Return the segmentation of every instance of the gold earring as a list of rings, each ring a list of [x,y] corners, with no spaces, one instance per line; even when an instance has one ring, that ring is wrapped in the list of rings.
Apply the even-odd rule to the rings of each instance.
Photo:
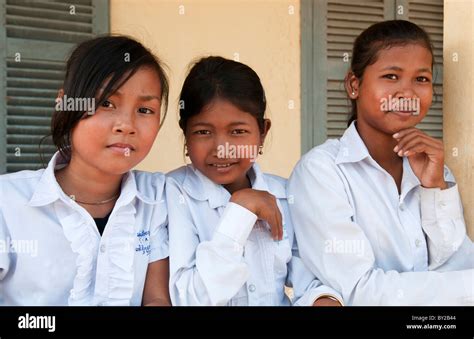
[[[261,155],[263,155],[263,146],[261,146],[263,145],[259,146],[259,150],[258,154]]]

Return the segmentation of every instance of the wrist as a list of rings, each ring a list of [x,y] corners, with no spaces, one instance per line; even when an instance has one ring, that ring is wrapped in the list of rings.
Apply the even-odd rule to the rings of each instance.
[[[253,213],[256,214],[256,209],[252,200],[253,199],[247,199],[245,198],[245,194],[247,189],[244,189],[236,191],[231,195],[230,201],[243,207]]]
[[[439,188],[442,190],[443,190],[449,187],[444,179],[439,181],[431,183],[422,183],[422,186],[425,188]]]

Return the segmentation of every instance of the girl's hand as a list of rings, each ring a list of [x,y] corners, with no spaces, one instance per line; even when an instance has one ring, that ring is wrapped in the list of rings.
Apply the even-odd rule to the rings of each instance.
[[[320,297],[322,298],[318,298],[315,302],[314,300],[313,306],[322,306],[337,307],[342,306],[339,301],[333,299],[328,297]]]
[[[416,128],[411,128],[402,130],[392,136],[399,142],[393,150],[400,156],[407,156],[411,167],[413,171],[420,181],[422,186],[428,188],[437,188],[446,189],[447,185],[444,179],[444,148],[442,142],[429,136],[423,132]]]
[[[255,214],[259,219],[267,221],[271,228],[272,238],[275,240],[281,240],[283,235],[282,216],[277,204],[275,196],[265,191],[263,191],[247,188],[234,192],[232,195],[230,201],[240,205]]]

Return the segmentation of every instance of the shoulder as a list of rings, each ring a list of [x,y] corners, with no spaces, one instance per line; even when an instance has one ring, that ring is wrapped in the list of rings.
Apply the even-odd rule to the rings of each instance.
[[[298,164],[305,164],[322,162],[325,163],[335,163],[338,155],[340,151],[341,144],[339,140],[335,139],[330,139],[322,144],[313,148],[305,154],[303,155]]]
[[[165,175],[160,172],[154,172],[154,173],[135,170],[129,172],[134,176],[138,192],[141,196],[153,201],[160,200],[163,194],[164,189],[165,185]]]
[[[276,175],[267,173],[263,173],[263,176],[266,182],[269,187],[269,190],[272,191],[281,189],[285,190],[286,188],[287,183],[287,179],[283,177]]]
[[[190,170],[189,166],[183,166],[171,171],[166,174],[166,179],[167,183],[175,182],[176,183],[181,186],[182,186],[186,178],[186,176],[190,174],[189,172]]]
[[[296,165],[289,180],[290,184],[295,175],[299,175],[306,172],[316,173],[316,172],[328,170],[333,171],[337,169],[337,159],[340,151],[341,145],[339,140],[335,139],[329,139],[324,143],[320,145],[315,147],[302,156]]]
[[[40,169],[35,171],[27,170],[1,175],[0,176],[0,201],[2,204],[7,202],[7,201],[11,202],[12,200],[16,201],[21,200],[28,201],[31,197],[35,189],[43,174],[44,169]]]

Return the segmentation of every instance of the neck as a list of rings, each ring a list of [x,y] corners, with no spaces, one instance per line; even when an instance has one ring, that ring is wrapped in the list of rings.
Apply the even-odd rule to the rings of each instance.
[[[247,176],[246,172],[243,177],[238,180],[237,180],[234,182],[229,184],[223,185],[226,190],[231,194],[239,190],[247,188],[252,188],[251,183]]]
[[[86,163],[77,157],[71,157],[70,163],[64,168],[55,173],[58,183],[66,194],[70,196],[74,196],[76,200],[88,202],[100,202],[111,198],[119,194],[121,182],[123,175],[118,175],[106,173]]]
[[[357,120],[356,127],[360,136],[364,142],[371,156],[381,167],[390,172],[390,169],[403,165],[403,159],[396,154],[393,150],[397,144],[397,140],[390,135],[377,130],[362,121]]]

